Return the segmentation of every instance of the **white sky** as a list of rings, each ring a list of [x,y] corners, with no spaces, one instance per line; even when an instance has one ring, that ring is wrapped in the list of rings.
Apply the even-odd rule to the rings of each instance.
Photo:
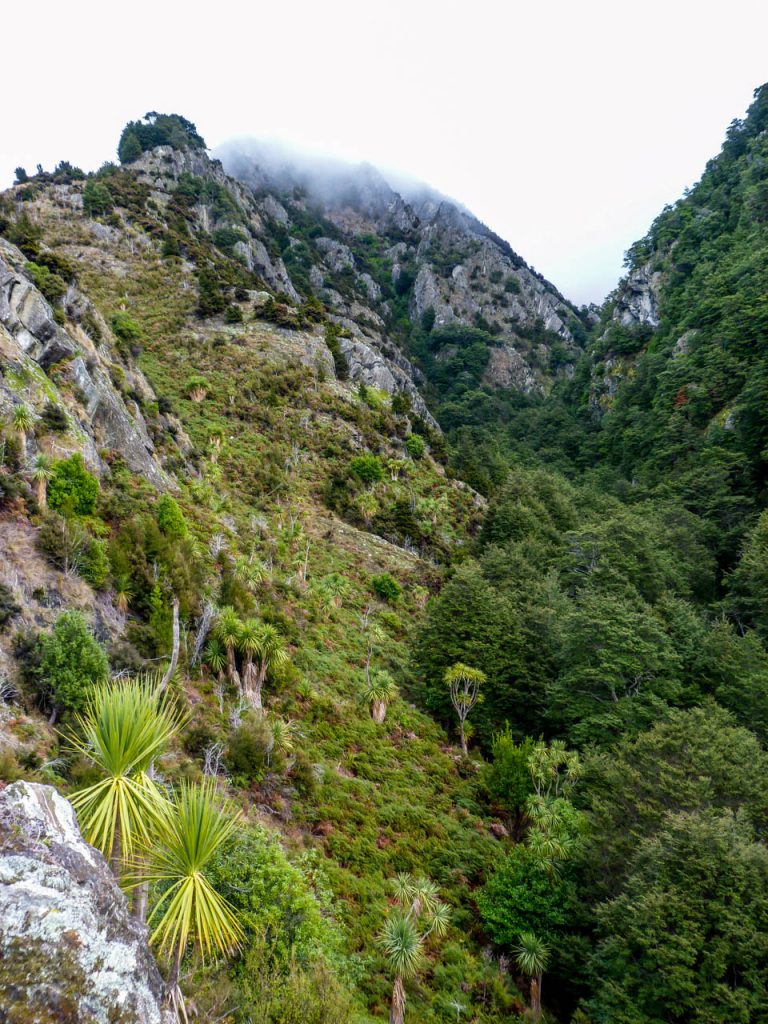
[[[645,231],[659,210],[697,180],[707,159],[719,150],[728,122],[744,113],[755,87],[768,80],[768,2],[764,0],[631,0],[383,0],[278,0],[271,2],[140,0],[118,5],[90,0],[42,0],[2,5],[4,103],[0,121],[0,188],[11,183],[15,166],[50,168],[63,158],[91,170],[113,155],[122,124],[151,110],[180,113],[192,120],[212,147],[234,136],[252,135],[280,139],[307,149],[398,169],[460,200],[575,302],[600,301],[619,279],[624,250]]]

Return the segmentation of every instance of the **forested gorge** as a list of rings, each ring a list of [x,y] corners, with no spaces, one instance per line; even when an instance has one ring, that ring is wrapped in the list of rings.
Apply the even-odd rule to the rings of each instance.
[[[504,329],[491,316],[437,324],[434,309],[416,313],[414,286],[425,250],[439,273],[477,254],[415,245],[408,226],[350,236],[297,185],[276,197],[228,180],[189,120],[153,113],[123,129],[119,159],[89,176],[63,161],[52,174],[17,171],[17,187],[0,197],[3,265],[44,297],[59,352],[35,360],[10,348],[11,319],[2,330],[0,520],[9,569],[0,579],[0,779],[52,784],[74,802],[85,837],[106,855],[164,968],[170,1005],[192,1019],[292,1024],[499,1022],[517,1018],[591,1024],[747,1024],[768,1019],[768,412],[768,85],[696,183],[627,253],[627,275],[600,310],[577,310],[555,293],[560,327],[510,318],[515,342],[545,383],[523,394],[488,375]],[[410,359],[419,393],[367,384],[353,359],[376,315],[395,369]],[[92,424],[95,386],[141,423],[141,452],[105,440],[110,423]],[[517,277],[493,271],[490,286],[504,311],[521,290]],[[261,270],[246,255],[254,223],[263,231]],[[342,253],[339,263],[318,278],[319,253]],[[0,969],[0,996],[17,983]],[[359,313],[363,292],[381,304]]]

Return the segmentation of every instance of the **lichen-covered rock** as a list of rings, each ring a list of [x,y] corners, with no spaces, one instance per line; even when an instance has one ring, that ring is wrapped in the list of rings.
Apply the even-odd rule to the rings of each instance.
[[[168,1024],[169,1014],[162,1009],[163,982],[147,943],[146,929],[131,918],[127,903],[102,855],[85,843],[79,832],[73,807],[51,787],[18,781],[0,793],[0,1021],[22,1024]]]

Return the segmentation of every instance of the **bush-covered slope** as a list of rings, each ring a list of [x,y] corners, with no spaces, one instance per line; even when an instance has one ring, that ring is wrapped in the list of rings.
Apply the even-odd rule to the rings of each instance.
[[[18,185],[0,209],[13,257],[10,294],[32,295],[46,341],[4,312],[1,530],[9,556],[0,581],[0,651],[3,655],[2,776],[33,775],[76,795],[100,778],[98,758],[78,740],[100,677],[161,667],[173,705],[186,716],[151,775],[165,793],[206,776],[245,813],[241,826],[205,867],[245,933],[241,950],[211,965],[190,945],[177,967],[194,1012],[204,1018],[272,1023],[400,1020],[496,1022],[531,1013],[580,1024],[762,1021],[768,984],[765,761],[768,730],[768,541],[762,473],[763,217],[765,87],[698,184],[630,253],[630,271],[599,317],[574,310],[483,225],[431,194],[398,195],[369,168],[323,186],[249,162],[236,182],[205,155],[193,124],[156,115],[127,126],[121,165],[87,177],[67,164]],[[98,423],[77,360],[142,435],[144,457]],[[464,717],[469,754],[459,750],[457,716]],[[587,352],[577,360],[582,328],[592,323]],[[538,353],[532,387],[519,387]]]
[[[41,288],[51,318],[73,343],[46,367],[9,348],[0,387],[7,403],[4,437],[2,527],[8,554],[2,576],[4,677],[3,777],[31,774],[74,792],[94,776],[64,738],[108,660],[111,671],[133,672],[166,664],[174,644],[173,604],[178,601],[180,629],[176,698],[191,714],[180,739],[158,767],[167,780],[216,774],[246,810],[250,829],[215,868],[225,895],[252,914],[242,959],[188,982],[201,1013],[227,1010],[233,1020],[249,1020],[274,988],[289,986],[269,1020],[291,1020],[304,999],[321,1020],[365,1019],[387,1012],[392,980],[376,941],[387,909],[390,882],[398,871],[430,875],[453,910],[451,927],[409,997],[421,1020],[446,1020],[458,998],[492,1021],[518,998],[513,978],[483,956],[471,893],[487,873],[499,848],[474,764],[463,764],[440,727],[406,700],[409,639],[448,562],[465,549],[479,528],[483,500],[444,472],[440,435],[412,414],[410,400],[342,378],[344,329],[321,305],[277,294],[213,231],[215,208],[249,203],[241,187],[204,162],[200,187],[174,168],[164,174],[162,149],[151,188],[148,157],[85,180],[33,180],[3,199],[3,230],[25,255],[16,273]],[[126,409],[141,417],[163,477],[144,479],[117,440],[100,432],[69,371],[90,350]],[[227,675],[216,621],[223,607],[253,636],[266,626],[277,632],[289,659],[266,674],[263,718],[250,711]],[[365,681],[386,673],[402,688],[390,694],[384,722],[373,721]],[[70,290],[54,291],[31,265],[72,267]],[[94,180],[106,191],[97,210],[87,194]],[[248,640],[233,655],[243,675]],[[85,457],[79,462],[65,458],[73,447]]]

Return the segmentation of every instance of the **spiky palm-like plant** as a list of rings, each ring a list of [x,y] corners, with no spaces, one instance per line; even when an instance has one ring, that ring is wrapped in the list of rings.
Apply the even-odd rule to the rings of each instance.
[[[292,721],[287,721],[279,717],[276,717],[269,722],[272,734],[272,749],[275,751],[284,755],[289,755],[294,749],[297,732],[296,723]]]
[[[214,636],[208,642],[205,649],[204,658],[205,665],[216,675],[219,676],[223,673],[227,665],[227,652],[225,646],[218,637]]]
[[[399,906],[387,917],[379,938],[380,944],[395,975],[390,1012],[390,1024],[403,1024],[406,999],[404,982],[417,973],[424,961],[424,948],[431,936],[443,937],[448,929],[450,918],[450,908],[440,900],[436,884],[428,878],[421,877],[415,878],[408,873],[399,873],[392,882],[392,892]]]
[[[263,625],[259,619],[249,618],[241,621],[237,647],[243,656],[242,675],[243,690],[246,695],[252,691],[256,672],[253,659],[258,656],[260,651]]]
[[[397,687],[389,673],[382,671],[371,674],[367,679],[362,692],[362,699],[369,704],[372,719],[378,723],[382,723],[385,719],[388,706],[398,693]]]
[[[184,716],[168,702],[157,702],[157,680],[153,676],[117,682],[111,682],[98,686],[84,713],[75,718],[74,746],[102,775],[101,780],[74,794],[72,799],[86,840],[100,850],[118,871],[138,845],[148,845],[157,829],[162,827],[168,808],[166,796],[150,775],[153,765],[183,724]]]
[[[481,697],[480,692],[480,687],[486,680],[486,675],[480,670],[473,668],[462,663],[456,663],[445,672],[444,680],[449,688],[450,698],[459,719],[461,745],[463,754],[467,755],[466,728],[466,719],[474,706]]]
[[[228,673],[231,682],[241,691],[242,687],[241,679],[237,669],[236,656],[235,652],[240,640],[242,624],[233,608],[227,606],[220,610],[218,619],[214,628],[214,635],[224,646],[226,650]]]
[[[288,658],[284,639],[277,629],[270,624],[261,624],[259,631],[254,643],[253,658],[253,670],[249,674],[249,678],[244,681],[244,694],[255,710],[262,711],[263,707],[262,698],[262,691],[268,672],[286,662]]]
[[[115,593],[116,591],[115,604],[116,608],[123,614],[127,613],[131,599],[134,595],[134,589],[130,577],[126,574],[120,574],[115,579]]]
[[[405,980],[416,975],[424,962],[424,941],[415,921],[408,913],[397,911],[389,916],[385,922],[380,938],[380,943],[384,953],[395,976],[394,980],[390,1013],[390,1024],[403,1024],[405,1014],[406,996],[404,984]]]
[[[168,995],[171,1004],[179,1011],[184,1007],[178,984],[181,962],[190,942],[194,942],[204,957],[229,954],[242,943],[244,935],[233,909],[213,887],[206,874],[213,857],[238,827],[242,816],[231,805],[219,799],[214,780],[209,779],[201,784],[183,782],[173,801],[171,813],[166,817],[159,843],[146,850],[149,858],[148,879],[163,889],[162,895],[150,914],[151,941],[169,962]]]
[[[12,421],[14,429],[16,430],[22,457],[23,457],[26,449],[27,435],[34,422],[34,415],[30,407],[25,404],[20,404],[14,408],[12,416]]]
[[[532,1015],[537,1021],[541,1016],[541,1000],[542,978],[549,959],[549,948],[547,944],[532,932],[524,932],[519,935],[519,942],[514,951],[517,964],[522,973],[530,979],[530,998]]]
[[[263,563],[257,559],[240,557],[235,560],[233,573],[236,579],[253,589],[264,581],[266,574],[266,569]]]
[[[42,453],[38,453],[33,461],[31,474],[36,490],[36,494],[38,505],[42,511],[47,507],[47,485],[53,474],[52,465],[52,461],[49,455]]]
[[[349,592],[349,583],[340,573],[330,573],[316,582],[314,589],[322,609],[329,612],[342,607],[343,603]]]

